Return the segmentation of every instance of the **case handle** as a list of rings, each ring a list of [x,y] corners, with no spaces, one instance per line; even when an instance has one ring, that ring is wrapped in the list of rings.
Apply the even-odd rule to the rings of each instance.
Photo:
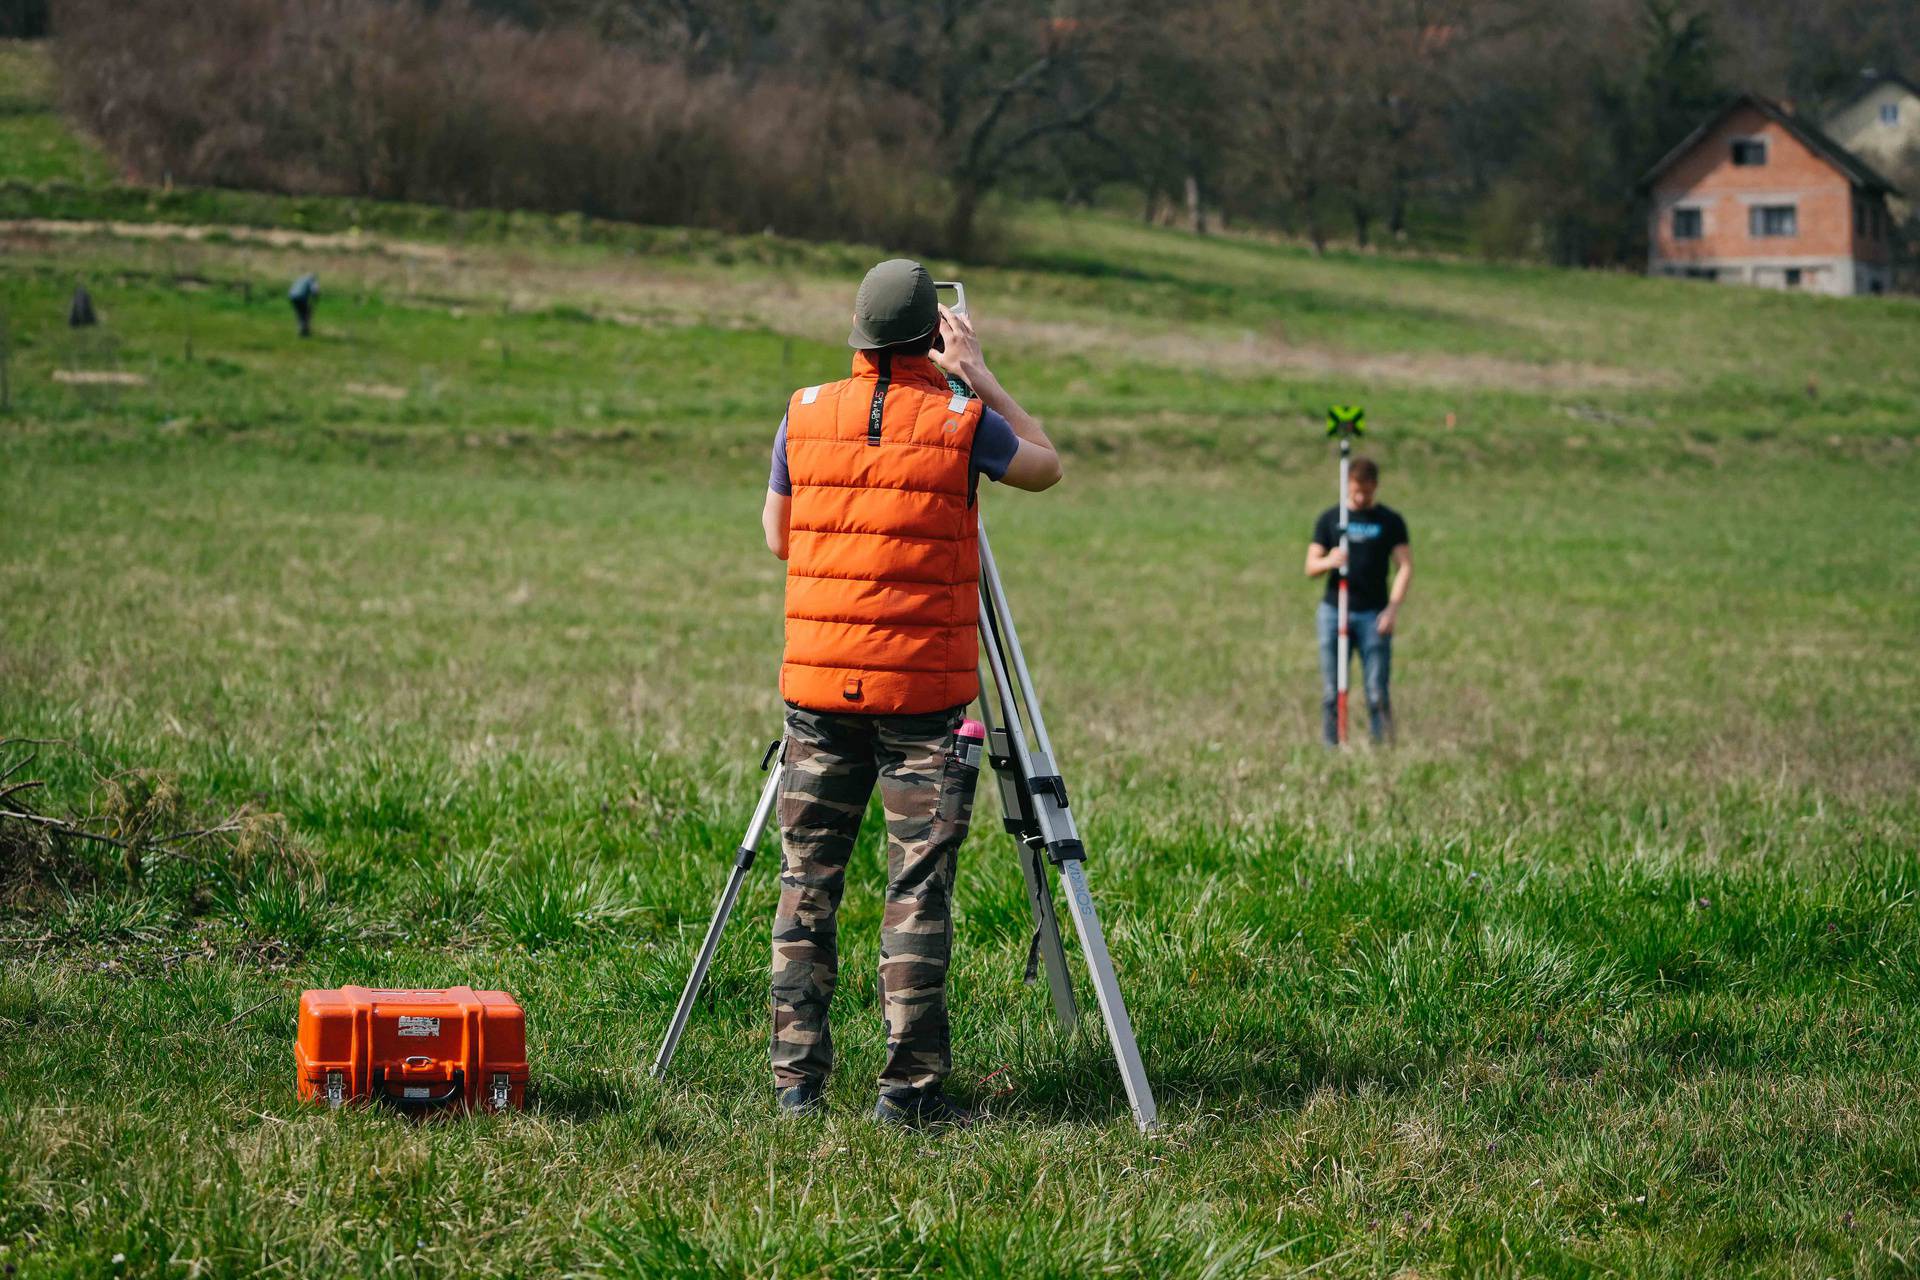
[[[392,1095],[385,1088],[385,1065],[375,1065],[371,1073],[371,1090],[376,1100],[385,1102],[404,1111],[421,1111],[456,1103],[463,1098],[465,1085],[463,1068],[455,1068],[447,1089],[442,1093],[419,1098],[412,1098]]]

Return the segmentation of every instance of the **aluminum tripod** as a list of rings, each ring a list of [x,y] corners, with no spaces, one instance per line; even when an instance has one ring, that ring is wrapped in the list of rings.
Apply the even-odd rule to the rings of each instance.
[[[996,694],[990,699],[983,685],[980,703],[992,727],[991,702],[999,702],[998,726],[989,728],[990,757],[998,775],[1006,826],[1016,839],[1036,921],[1036,948],[1046,967],[1056,1015],[1069,1031],[1077,1024],[1070,979],[1042,859],[1053,864],[1058,871],[1117,1065],[1137,1126],[1145,1133],[1156,1128],[1157,1110],[1086,877],[1084,847],[1078,836],[1064,780],[1059,775],[1037,697],[982,521],[979,531],[981,635]]]
[[[784,760],[779,758],[782,744],[778,740],[770,745],[762,761],[767,777],[747,830],[737,851],[734,866],[718,903],[672,1019],[652,1067],[652,1074],[656,1079],[663,1078],[671,1062],[740,891],[743,882],[755,859],[761,839],[773,813],[784,771]]]
[[[1069,808],[1066,787],[1053,762],[1053,750],[983,525],[979,530],[981,641],[992,680],[992,694],[983,680],[980,699],[982,718],[988,726],[988,754],[998,777],[1005,826],[1015,839],[1036,929],[1028,976],[1043,961],[1056,1017],[1068,1034],[1079,1029],[1078,1013],[1046,866],[1050,862],[1058,871],[1135,1122],[1144,1133],[1155,1128],[1157,1111],[1086,877],[1085,852]],[[772,768],[652,1069],[655,1079],[666,1073],[775,805],[784,765],[775,758],[777,742],[762,763]]]

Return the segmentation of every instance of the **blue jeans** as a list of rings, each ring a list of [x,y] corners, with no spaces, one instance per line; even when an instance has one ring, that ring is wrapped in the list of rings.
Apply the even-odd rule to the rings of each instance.
[[[1378,631],[1379,611],[1349,611],[1350,654],[1359,656],[1363,669],[1364,689],[1370,715],[1370,733],[1375,743],[1391,740],[1393,729],[1389,687],[1391,672],[1391,637]],[[1323,685],[1323,738],[1328,745],[1337,745],[1338,611],[1335,605],[1322,601],[1318,607],[1316,618]]]

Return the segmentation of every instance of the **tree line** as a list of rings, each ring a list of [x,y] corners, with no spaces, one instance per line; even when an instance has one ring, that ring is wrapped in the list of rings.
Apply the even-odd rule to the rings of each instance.
[[[984,0],[148,0],[135,23],[111,0],[56,0],[53,20],[69,103],[136,171],[215,181],[434,201],[570,209],[608,216],[862,239],[968,257],[990,247],[993,198],[1002,193],[1070,202],[1133,200],[1141,216],[1205,230],[1224,222],[1278,226],[1314,244],[1402,240],[1575,265],[1633,264],[1645,251],[1641,174],[1734,90],[1757,90],[1815,116],[1848,95],[1868,67],[1920,74],[1920,7],[1904,0],[1109,0],[1102,3]]]

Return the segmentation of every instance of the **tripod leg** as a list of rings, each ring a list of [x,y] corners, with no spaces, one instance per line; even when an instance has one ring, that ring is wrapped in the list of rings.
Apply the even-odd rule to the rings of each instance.
[[[734,866],[718,903],[674,1014],[657,1054],[651,1073],[657,1079],[663,1078],[671,1062],[736,901],[746,874],[751,867],[777,798],[784,771],[784,763],[776,762],[772,766],[747,832],[737,853]]]
[[[1029,847],[1023,841],[1018,850],[1020,865],[1035,919],[1037,948],[1044,966],[1056,1017],[1064,1033],[1071,1034],[1078,1028],[1078,1013],[1050,885],[1045,877],[1045,849]]]
[[[1157,1109],[1087,882],[1083,862],[1085,855],[1068,802],[1064,781],[1057,775],[1037,695],[1025,663],[983,525],[979,533],[983,635],[996,686],[1001,690],[1012,752],[1024,782],[1021,790],[1031,798],[1038,833],[1059,871],[1111,1045],[1136,1122],[1143,1134],[1155,1130]],[[1029,744],[1020,728],[1018,703],[1024,703],[1034,739]],[[1016,699],[1008,682],[1009,667],[1018,681],[1020,696]]]
[[[1067,892],[1068,903],[1123,1082],[1137,1125],[1144,1134],[1153,1131],[1157,1123],[1157,1106],[1145,1072],[1126,1005],[1122,997],[1087,881],[1083,864],[1078,858],[1062,861],[1059,870]]]
[[[988,730],[989,753],[999,781],[1001,805],[1006,826],[1012,836],[1035,922],[1034,949],[1044,963],[1055,1013],[1064,1033],[1070,1034],[1078,1028],[1078,1013],[1050,886],[1044,870],[1044,846],[1029,842],[1029,832],[1037,841],[1037,828],[1033,827],[1028,805],[1017,779],[1010,737],[1006,729],[995,729],[995,715],[984,672],[980,677],[980,706],[982,718]],[[988,604],[983,591],[984,642],[998,646],[998,638],[992,627]],[[1004,667],[995,648],[995,669],[1004,675]],[[1003,705],[1002,711],[1010,717],[1018,712],[1010,705]],[[1005,689],[994,686],[1001,699],[1007,697]]]

